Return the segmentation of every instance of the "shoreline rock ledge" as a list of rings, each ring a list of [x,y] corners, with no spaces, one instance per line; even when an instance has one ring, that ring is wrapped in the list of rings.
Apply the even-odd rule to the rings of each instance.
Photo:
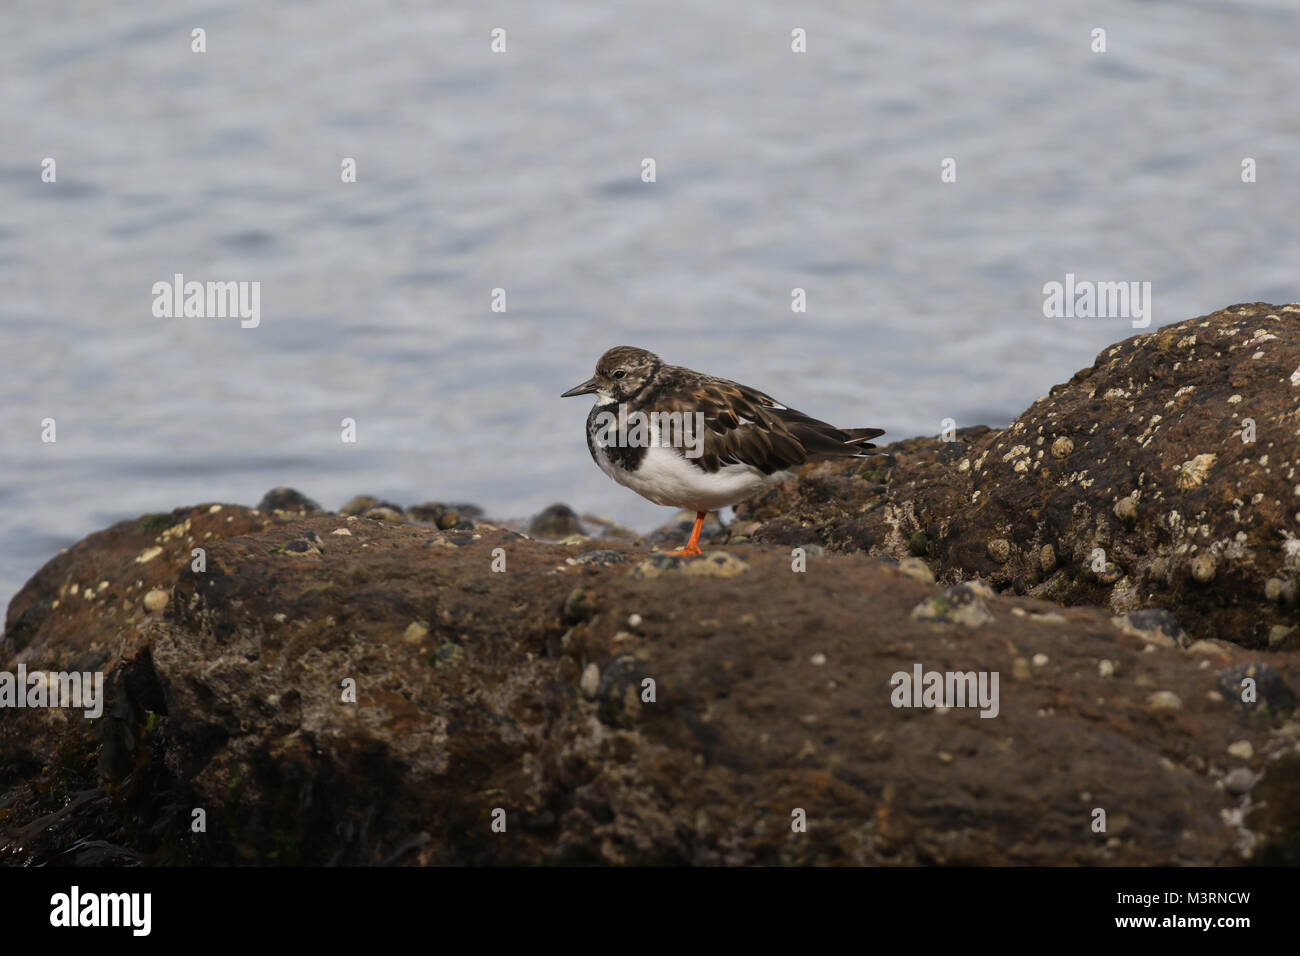
[[[1121,614],[1155,606],[1172,611],[1192,636],[1263,648],[1293,642],[1300,574],[1300,305],[1239,305],[1127,339],[1101,352],[1096,362],[1036,402],[1005,429],[965,428],[948,441],[923,437],[891,446],[893,465],[833,464],[806,469],[798,478],[736,508],[740,526],[756,543],[799,543],[812,537],[831,550],[923,557],[945,582],[977,576],[996,588],[1066,604],[1097,605]]]
[[[973,428],[889,445],[890,457],[813,467],[741,508],[700,559],[657,554],[613,525],[556,507],[532,528],[562,539],[542,542],[462,504],[401,505],[360,496],[336,514],[292,489],[274,489],[259,508],[212,502],[124,522],[91,535],[44,565],[8,606],[0,670],[104,672],[103,716],[58,707],[0,707],[0,865],[349,864],[849,864],[1220,865],[1300,863],[1300,650],[1294,637],[1300,556],[1300,307],[1251,303],[1160,329],[1115,345],[1004,429]],[[899,676],[968,673],[994,694],[978,703],[899,694]]]

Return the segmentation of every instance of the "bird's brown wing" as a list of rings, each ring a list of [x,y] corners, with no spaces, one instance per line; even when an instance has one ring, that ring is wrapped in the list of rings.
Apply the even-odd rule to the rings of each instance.
[[[726,464],[741,463],[752,465],[767,474],[795,467],[811,460],[856,456],[873,447],[867,440],[883,432],[878,429],[841,430],[783,405],[761,391],[728,380],[700,377],[660,396],[655,403],[656,409],[680,412],[684,418],[698,411],[702,416],[702,453],[695,460],[705,471],[714,472]]]

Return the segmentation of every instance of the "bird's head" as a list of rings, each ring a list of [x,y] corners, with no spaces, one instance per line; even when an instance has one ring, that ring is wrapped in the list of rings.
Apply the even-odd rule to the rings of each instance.
[[[612,348],[602,355],[597,364],[595,373],[589,380],[561,394],[561,398],[587,394],[595,394],[601,397],[602,403],[626,401],[638,394],[653,377],[662,365],[661,360],[649,351],[635,347],[622,346]]]

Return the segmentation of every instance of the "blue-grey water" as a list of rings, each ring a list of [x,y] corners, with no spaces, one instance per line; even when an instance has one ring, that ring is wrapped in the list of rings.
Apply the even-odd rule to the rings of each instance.
[[[377,2],[5,2],[0,49],[0,603],[60,548],[119,519],[208,500],[255,504],[268,487],[291,484],[333,508],[360,491],[400,501],[474,500],[496,517],[523,517],[558,499],[648,529],[668,514],[608,481],[591,463],[582,436],[587,403],[556,396],[589,375],[597,355],[612,344],[638,344],[674,361],[752,384],[805,411],[847,426],[885,426],[891,439],[939,431],[941,422],[1002,424],[1133,328],[1127,319],[1044,319],[1043,284],[1065,277],[1152,282],[1155,327],[1241,301],[1296,301],[1300,255],[1300,6],[1291,0],[834,2]],[[261,321],[154,317],[152,285],[173,277],[261,282]],[[358,442],[341,442],[341,419],[356,419]],[[357,160],[357,183],[340,182],[344,157]],[[957,182],[940,182],[943,158],[956,159]],[[792,29],[807,31],[807,53],[791,52]],[[192,29],[206,30],[207,53],[191,52]],[[806,289],[807,312],[791,312],[793,288]],[[1257,161],[1257,182],[1242,183],[1243,158]],[[657,182],[641,181],[643,158],[655,159]],[[1094,27],[1106,30],[1106,53],[1092,52]],[[44,158],[56,160],[56,182],[41,182]],[[491,311],[493,288],[505,289],[506,312]],[[40,440],[45,418],[55,419],[57,442]],[[506,53],[490,49],[495,27],[505,29]]]

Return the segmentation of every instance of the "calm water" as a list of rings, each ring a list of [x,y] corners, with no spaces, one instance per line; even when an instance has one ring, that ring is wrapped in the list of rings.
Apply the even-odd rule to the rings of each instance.
[[[582,437],[586,400],[559,400],[613,343],[650,347],[666,359],[751,383],[804,410],[847,426],[886,426],[892,439],[939,431],[941,419],[1001,425],[1132,328],[1126,319],[1044,320],[1042,285],[1065,276],[1152,282],[1156,326],[1244,300],[1297,300],[1300,6],[1292,2],[821,2],[610,2],[174,3],[134,0],[52,7],[48,0],[7,0],[0,56],[0,603],[58,549],[120,518],[211,500],[254,504],[271,485],[293,485],[333,508],[360,491],[409,502],[471,499],[498,517],[522,517],[557,499],[648,529],[669,514],[609,482],[590,462]],[[261,326],[242,330],[237,319],[154,318],[151,286],[179,272],[191,279],[261,282]],[[491,28],[507,29],[507,54],[489,51]],[[357,419],[359,443],[340,442],[342,418]],[[358,183],[340,183],[342,158],[357,159]],[[208,53],[190,52],[191,28],[206,28]],[[1258,183],[1239,181],[1244,156],[1258,160]],[[791,28],[807,30],[808,53],[790,52]],[[807,289],[808,312],[791,313],[791,288]],[[957,183],[940,183],[942,158],[957,159]],[[1092,28],[1106,28],[1108,53],[1090,52]],[[57,160],[57,183],[40,182],[42,158]],[[641,159],[656,159],[658,182],[641,183]],[[45,417],[57,420],[57,444],[39,441]],[[494,287],[506,289],[507,313],[489,311]]]

